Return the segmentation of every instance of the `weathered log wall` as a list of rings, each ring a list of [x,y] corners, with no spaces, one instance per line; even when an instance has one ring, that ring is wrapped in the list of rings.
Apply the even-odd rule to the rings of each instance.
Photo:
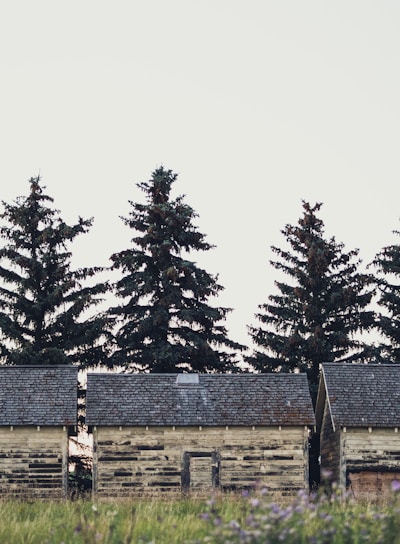
[[[23,498],[65,498],[67,493],[67,481],[68,441],[67,430],[60,427],[0,427],[0,496],[13,496]]]
[[[308,429],[303,427],[202,427],[94,427],[94,492],[101,496],[117,497],[159,494],[163,492],[179,493],[183,491],[210,492],[212,487],[230,490],[248,488],[259,482],[277,495],[289,496],[308,486]]]
[[[400,434],[395,428],[348,428],[342,431],[342,447],[343,451],[342,464],[342,470],[346,475],[348,485],[356,498],[377,498],[388,494],[391,489],[391,481],[400,479]]]

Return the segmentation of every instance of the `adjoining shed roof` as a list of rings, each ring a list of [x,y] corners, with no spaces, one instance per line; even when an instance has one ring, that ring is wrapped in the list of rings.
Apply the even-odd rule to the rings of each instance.
[[[280,425],[284,426],[313,425],[315,420],[306,376],[302,374],[248,374],[244,375],[206,374],[193,375],[171,374],[107,374],[89,373],[87,377],[87,398],[86,421],[87,425],[134,425],[173,426],[200,425],[205,426],[234,425]]]
[[[0,366],[0,425],[5,426],[37,425],[43,426],[76,425],[77,419],[77,368],[70,366],[48,366]]]
[[[325,399],[328,399],[328,405],[334,428],[338,426],[356,427],[393,427],[400,426],[400,364],[361,364],[339,363],[323,363],[316,409],[317,425],[321,428]]]

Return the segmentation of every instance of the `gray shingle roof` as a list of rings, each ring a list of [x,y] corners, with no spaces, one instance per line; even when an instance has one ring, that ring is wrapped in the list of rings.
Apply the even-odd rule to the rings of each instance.
[[[354,426],[391,427],[400,426],[400,364],[367,364],[324,363],[321,378],[319,396],[317,403],[317,419],[320,426],[322,415],[323,403],[327,393],[329,400],[331,415],[335,426]]]
[[[86,424],[91,425],[169,425],[173,426],[198,425],[208,426],[233,425],[314,425],[314,416],[306,376],[302,374],[249,374],[243,375],[199,374],[197,384],[177,384],[177,376],[185,383],[190,375],[174,374],[94,374],[88,374]]]
[[[77,368],[70,366],[63,366],[0,366],[0,425],[14,426],[29,425],[49,426],[56,425],[76,425],[77,417]]]

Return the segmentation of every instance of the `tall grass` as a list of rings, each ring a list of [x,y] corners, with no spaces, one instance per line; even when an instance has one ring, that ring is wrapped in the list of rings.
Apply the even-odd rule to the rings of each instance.
[[[89,501],[60,502],[28,502],[6,501],[0,502],[0,544],[17,544],[178,544],[183,543],[200,544],[272,544],[282,542],[286,544],[360,544],[366,542],[377,544],[400,544],[400,509],[396,494],[385,504],[358,504],[336,493],[312,495],[302,493],[290,504],[280,505],[273,502],[264,489],[246,496],[224,496],[206,501],[190,499],[93,503]]]
[[[86,544],[116,544],[147,543],[154,542],[158,544],[184,543],[196,539],[201,539],[209,533],[208,524],[201,518],[207,506],[203,500],[182,500],[142,501],[95,503],[88,501],[79,501],[59,503],[53,502],[38,502],[28,503],[13,501],[0,501],[0,544],[59,544],[63,543]],[[239,516],[238,500],[228,500],[221,503],[221,515],[227,518]]]

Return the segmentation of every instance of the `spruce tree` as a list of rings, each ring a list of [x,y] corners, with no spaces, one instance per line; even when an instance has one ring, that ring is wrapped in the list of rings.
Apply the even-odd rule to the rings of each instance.
[[[11,204],[2,202],[4,211],[0,214],[3,223],[0,228],[0,234],[4,243],[0,250],[0,359],[3,364],[17,365],[52,364],[78,364],[82,367],[88,367],[103,363],[105,354],[101,340],[105,331],[107,320],[106,316],[94,314],[89,317],[86,312],[93,309],[101,300],[99,296],[107,291],[108,285],[102,282],[91,286],[85,282],[101,270],[95,267],[72,270],[70,266],[71,253],[67,246],[80,234],[86,233],[92,224],[92,220],[79,219],[76,224],[69,226],[60,218],[59,211],[51,208],[52,198],[43,192],[39,177],[29,179],[30,189],[28,196],[20,196]]]
[[[387,342],[384,341],[380,346],[381,352],[381,362],[400,363],[400,244],[394,244],[385,247],[378,253],[373,262],[378,272],[378,280],[379,294],[378,305],[384,309],[385,313],[380,315],[378,319],[378,328]],[[396,230],[392,232],[396,235],[400,235],[400,231]]]
[[[374,312],[367,309],[374,292],[372,276],[358,272],[358,250],[344,252],[344,244],[335,242],[335,238],[325,239],[323,221],[316,215],[322,206],[319,202],[313,206],[303,200],[303,215],[296,225],[286,225],[282,232],[291,248],[287,250],[271,247],[278,259],[270,263],[275,269],[284,273],[291,279],[290,283],[276,281],[277,293],[268,297],[268,302],[259,306],[261,311],[255,316],[261,323],[260,327],[249,327],[250,336],[257,347],[252,356],[246,358],[257,370],[263,372],[286,372],[305,371],[308,375],[311,391],[315,395],[319,377],[319,364],[325,362],[363,360],[370,354],[368,347],[355,337],[356,333],[371,329],[374,324]]]
[[[217,282],[217,277],[211,275],[190,260],[190,253],[194,251],[206,251],[213,248],[192,222],[198,216],[191,207],[184,202],[184,197],[171,198],[171,188],[177,177],[172,171],[160,167],[153,172],[151,179],[137,185],[145,193],[146,203],[129,202],[131,206],[128,218],[122,218],[125,224],[135,232],[130,248],[112,255],[112,269],[122,271],[122,277],[115,285],[115,293],[123,302],[111,310],[119,323],[119,327],[116,333],[116,348],[113,359],[114,363],[132,370],[156,372],[207,372],[231,370],[235,369],[236,359],[235,352],[243,347],[228,338],[226,329],[223,323],[230,309],[211,306],[208,302],[210,297],[216,296],[223,288]]]

